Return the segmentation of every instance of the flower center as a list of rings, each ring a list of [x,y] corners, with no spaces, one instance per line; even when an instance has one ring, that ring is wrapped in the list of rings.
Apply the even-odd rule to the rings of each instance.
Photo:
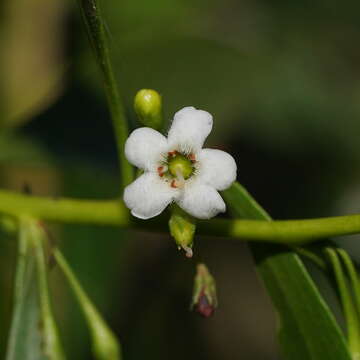
[[[185,180],[187,180],[193,173],[194,169],[192,161],[187,157],[181,154],[177,154],[174,156],[169,156],[168,163],[168,168],[171,175],[176,178],[181,178],[181,177]]]
[[[157,169],[158,175],[171,185],[170,186],[174,188],[181,188],[185,185],[185,181],[191,177],[195,173],[196,169],[196,162],[195,155],[191,153],[189,154],[184,154],[175,150],[167,153],[167,157],[166,158]]]

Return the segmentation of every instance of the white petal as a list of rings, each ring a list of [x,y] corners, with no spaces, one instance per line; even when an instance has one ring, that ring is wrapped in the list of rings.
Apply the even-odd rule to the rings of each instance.
[[[146,172],[125,188],[123,199],[126,205],[131,211],[132,215],[141,219],[148,219],[159,215],[177,196],[178,190],[170,187],[165,181],[161,180],[156,173]]]
[[[226,206],[223,200],[217,191],[213,187],[199,183],[197,180],[196,182],[185,188],[181,196],[177,202],[180,207],[191,215],[197,218],[202,219],[209,219],[215,216],[221,212],[225,212]]]
[[[198,171],[197,176],[200,181],[204,183],[213,187],[218,190],[224,190],[230,186],[236,179],[236,175],[237,167],[234,158],[229,154],[223,151],[214,149],[202,149],[198,156]]]
[[[145,127],[143,127],[135,130],[131,133],[125,144],[125,155],[129,162],[138,167],[142,169],[149,170],[154,170],[158,163],[161,158],[161,153],[166,152],[167,146],[167,141],[165,137],[159,132],[153,129]]]
[[[170,145],[176,147],[181,151],[190,152],[194,151],[196,152],[201,149],[205,140],[211,131],[213,123],[212,115],[207,112],[202,110],[198,110],[193,107],[185,107],[176,113],[168,134],[168,141]]]

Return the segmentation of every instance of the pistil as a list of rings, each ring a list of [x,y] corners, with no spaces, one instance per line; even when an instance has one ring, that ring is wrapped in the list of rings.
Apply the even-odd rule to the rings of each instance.
[[[167,179],[166,180],[172,188],[180,188],[184,187],[186,180],[190,178],[194,173],[195,169],[194,164],[196,162],[195,157],[193,153],[184,155],[176,150],[167,152],[167,159],[157,168],[157,172],[159,177]]]
[[[192,162],[189,158],[184,155],[177,153],[176,154],[176,155],[169,155],[168,162],[168,168],[171,175],[181,181],[187,180],[193,173],[194,171],[194,167]],[[171,154],[175,153],[171,152]]]

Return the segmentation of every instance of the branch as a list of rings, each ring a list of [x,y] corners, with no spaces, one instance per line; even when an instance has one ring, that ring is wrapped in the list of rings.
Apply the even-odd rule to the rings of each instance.
[[[44,220],[55,222],[85,224],[108,225],[158,231],[165,228],[165,222],[161,217],[154,220],[146,220],[130,219],[128,210],[122,202],[117,199],[113,200],[88,200],[57,198],[46,198],[26,195],[0,190],[0,213],[17,217],[21,215],[29,215]],[[303,220],[265,221],[257,220],[223,219],[202,220],[197,222],[198,234],[238,238],[245,241],[255,241],[270,242],[296,245],[309,243],[322,238],[360,233],[360,215],[343,216]]]
[[[218,236],[225,236],[243,239],[249,241],[256,241],[278,243],[290,245],[301,245],[313,242],[317,240],[330,237],[360,233],[360,215],[350,215],[346,216],[342,216],[301,220],[291,220],[271,221],[231,219],[217,219],[199,222],[198,227],[199,233],[208,234]]]
[[[30,215],[33,217],[54,222],[75,223],[83,223],[103,225],[129,226],[129,213],[121,201],[117,200],[88,200],[57,198],[49,198],[26,195],[0,190],[0,212],[9,215],[17,217],[20,215]]]

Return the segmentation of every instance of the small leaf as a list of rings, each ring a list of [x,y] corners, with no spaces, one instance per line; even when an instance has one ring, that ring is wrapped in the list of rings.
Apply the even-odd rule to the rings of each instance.
[[[257,269],[264,282],[270,296],[279,316],[279,337],[283,353],[286,359],[293,360],[350,360],[351,358],[345,339],[329,308],[323,299],[300,259],[292,250],[284,246],[264,244],[249,244],[255,259]],[[271,221],[270,217],[239,183],[235,183],[232,187],[222,193],[233,214],[238,217]]]

